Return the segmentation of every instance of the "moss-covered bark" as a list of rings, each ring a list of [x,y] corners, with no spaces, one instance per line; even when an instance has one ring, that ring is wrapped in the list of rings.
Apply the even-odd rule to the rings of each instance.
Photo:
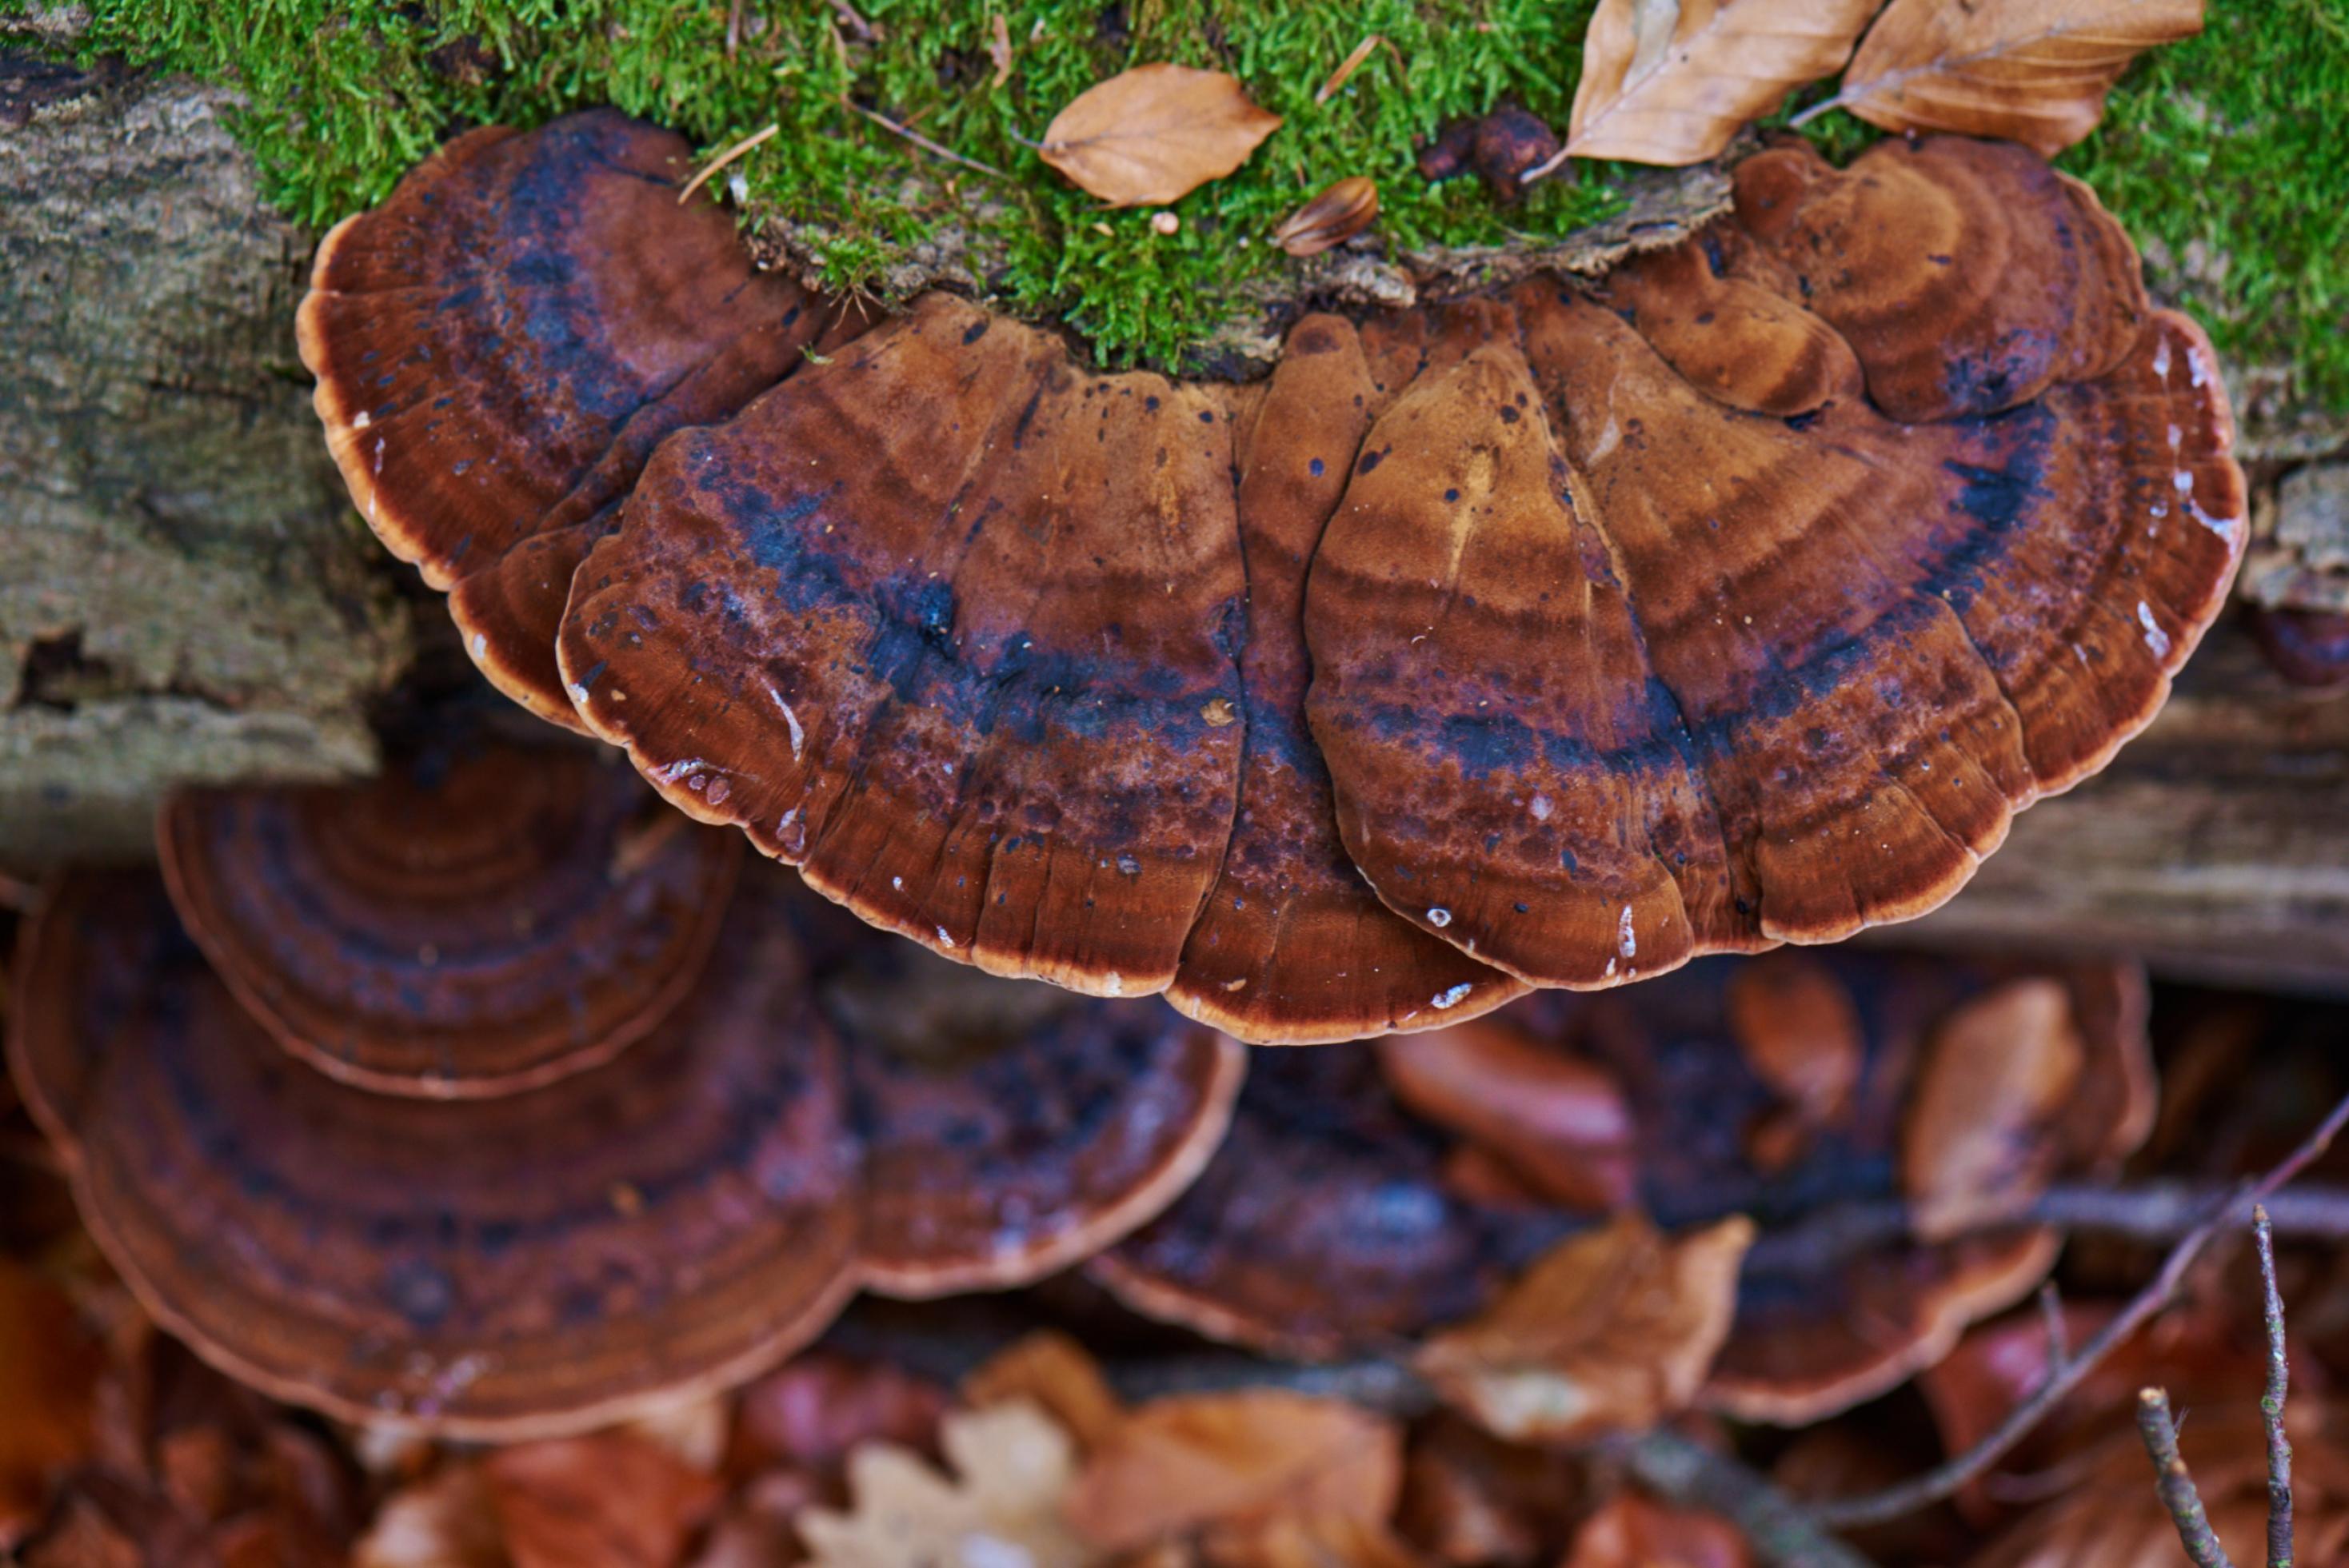
[[[82,47],[242,84],[250,99],[237,129],[259,159],[270,199],[316,225],[371,201],[454,125],[492,119],[531,123],[583,103],[608,102],[678,127],[713,152],[772,121],[784,131],[729,171],[750,227],[838,286],[898,292],[945,275],[1024,314],[1065,318],[1110,358],[1175,363],[1255,325],[1260,300],[1301,283],[1262,236],[1288,209],[1334,178],[1367,173],[1382,188],[1379,239],[1393,253],[1556,239],[1616,202],[1624,170],[1593,165],[1504,211],[1470,182],[1429,187],[1412,169],[1413,143],[1447,119],[1509,99],[1563,124],[1592,0],[863,0],[855,6],[740,0],[84,0],[93,24]],[[2337,153],[2339,106],[2349,99],[2349,0],[2212,0],[2206,34],[2142,59],[2116,91],[2105,128],[2063,160],[2095,185],[2143,242],[2160,293],[2195,306],[2242,377],[2245,408],[2262,446],[2307,450],[2338,438],[2349,393],[2349,166]],[[1229,69],[1288,122],[1244,169],[1176,203],[1181,230],[1161,235],[1143,212],[1105,211],[1044,168],[1028,143],[1078,90],[1126,65],[1154,58]],[[946,163],[854,111],[853,100],[1003,172],[999,179]],[[1344,89],[1319,104],[1314,93],[1339,60],[1372,35],[1381,39]],[[1815,128],[1827,140],[1851,144],[1874,133],[1838,115]]]

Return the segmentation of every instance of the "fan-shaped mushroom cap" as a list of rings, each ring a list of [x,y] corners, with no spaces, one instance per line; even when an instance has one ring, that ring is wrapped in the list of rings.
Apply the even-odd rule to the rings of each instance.
[[[1792,294],[1840,334],[1865,369],[1868,398],[1889,418],[1912,421],[1993,414],[2031,401],[2059,381],[2094,380],[2116,368],[2141,339],[2147,308],[2134,248],[2085,186],[2053,170],[2024,147],[1953,138],[1884,140],[1841,174],[1806,142],[1779,146],[1742,162],[1733,173],[1737,222],[1791,274]]]
[[[1082,372],[1056,336],[935,295],[716,423],[666,442],[572,583],[559,658],[580,717],[696,816],[731,822],[868,920],[983,967],[1114,995],[1165,990],[1192,1015],[1258,1040],[1312,1040],[1451,1021],[1526,984],[1598,987],[1658,973],[1699,954],[1830,940],[1933,908],[2000,842],[2013,810],[2095,770],[2151,713],[2221,601],[2245,535],[2230,418],[2205,339],[2184,317],[2147,310],[2127,240],[2085,190],[2018,149],[1946,138],[1881,144],[1839,172],[1805,147],[1775,148],[1740,166],[1734,215],[1595,286],[1537,279],[1492,297],[1299,325],[1271,385],[1244,389]],[[518,566],[536,587],[509,596],[544,614],[555,573]],[[1371,909],[1346,862],[1416,934]]]
[[[450,595],[469,653],[501,689],[543,717],[574,724],[554,667],[552,642],[571,574],[656,445],[675,428],[724,417],[794,368],[832,313],[787,280],[754,272],[726,214],[705,196],[678,208],[689,148],[676,135],[601,110],[571,116],[531,135],[494,127],[462,135],[410,173],[386,204],[338,224],[321,243],[299,319],[300,351],[317,379],[316,406],[354,501],[388,547]]]
[[[1402,1114],[1381,1081],[1373,1057],[1361,1051],[1257,1051],[1225,1146],[1195,1183],[1164,1215],[1087,1264],[1087,1273],[1136,1311],[1271,1355],[1315,1360],[1464,1316],[1562,1227],[1479,1206],[1451,1191],[1442,1179],[1442,1143],[1430,1128]]]
[[[746,1377],[818,1333],[854,1285],[857,1202],[837,1047],[813,1011],[788,929],[755,903],[735,911],[707,985],[669,1023],[609,1064],[502,1099],[440,1102],[374,1095],[323,1077],[280,1051],[208,972],[150,875],[84,875],[64,882],[26,936],[10,1056],[19,1084],[65,1157],[91,1232],[158,1320],[231,1373],[275,1395],[349,1418],[500,1440],[599,1424],[649,1402]]]
[[[2068,346],[2034,368],[1961,364],[1965,413],[1933,423],[1897,424],[1858,397],[1835,397],[1785,419],[1752,412],[1813,359],[1820,324],[1797,307],[1715,315],[1754,343],[1738,362],[1770,371],[1751,387],[1693,384],[1640,329],[1655,264],[1625,290],[1630,319],[1545,284],[1512,293],[1515,328],[1413,383],[1371,426],[1347,495],[1318,553],[1305,612],[1316,676],[1308,709],[1333,779],[1347,850],[1389,906],[1481,958],[1539,984],[1595,986],[1656,973],[1699,953],[1835,939],[1938,905],[2002,840],[2013,810],[2094,770],[2160,706],[2172,674],[2220,606],[2243,541],[2241,480],[2207,343],[2185,318],[2160,312],[2136,325],[2079,258],[2127,259],[2126,242],[2084,192],[2008,150],[1951,141],[1921,157],[1888,143],[1843,173],[1806,166],[1806,213],[1876,181],[1945,191],[1951,209],[1999,216],[1931,230],[1963,278],[1984,263],[2059,251],[2075,263],[2054,311],[2132,325],[2117,350]],[[1851,233],[1906,258],[1907,229],[1863,229],[1857,222],[1771,229],[1793,262],[1875,277],[1887,270]],[[1904,349],[1888,315],[1849,343],[1874,391]],[[1992,384],[2037,396],[1990,417],[1977,413]],[[1678,331],[1659,334],[1681,363],[1701,371]],[[1963,345],[1994,299],[1950,329]]]
[[[844,1046],[854,1123],[864,1151],[863,1277],[867,1287],[890,1296],[924,1297],[1027,1284],[1084,1260],[1154,1217],[1188,1187],[1222,1141],[1247,1066],[1246,1047],[1145,1001],[1086,1000],[1045,986],[994,978],[868,933],[850,970],[820,988]]]
[[[558,750],[458,738],[394,766],[378,781],[354,788],[257,788],[186,791],[165,805],[158,828],[166,880],[183,920],[245,1010],[320,1071],[379,1092],[457,1098],[511,1092],[601,1062],[651,1029],[692,990],[724,916],[740,861],[739,841],[675,820],[631,772],[574,748]]]
[[[622,531],[597,548],[575,581],[559,653],[579,713],[689,813],[741,824],[756,844],[872,922],[999,973],[1039,975],[1093,994],[1156,993],[1170,982],[1231,830],[1242,738],[1237,653],[1245,630],[1227,419],[1220,397],[1153,375],[1083,376],[1057,338],[933,294],[821,367],[794,377],[722,426],[688,432],[662,447],[628,504]]]
[[[1930,1055],[1969,1044],[1941,1037],[1946,1022],[2015,979],[2060,989],[2078,1057],[2063,1102],[2030,1127],[2010,1127],[2018,1170],[2104,1174],[2146,1134],[2153,1103],[2142,977],[2126,965],[2081,965],[2058,972],[1863,953],[1702,963],[1651,985],[1597,996],[1545,995],[1464,1026],[1387,1040],[1372,1053],[1258,1052],[1226,1148],[1167,1214],[1089,1264],[1089,1272],[1137,1310],[1278,1355],[1330,1357],[1467,1316],[1486,1304],[1501,1278],[1557,1236],[1630,1205],[1674,1232],[1746,1213],[1763,1227],[1740,1281],[1737,1318],[1702,1398],[1741,1418],[1805,1424],[1884,1392],[1946,1353],[1965,1326],[2024,1296],[2047,1274],[2061,1240],[2048,1232],[1997,1225],[1933,1243],[1898,1231],[1826,1251],[1803,1222],[1836,1206],[1893,1201],[1903,1158],[1915,1164],[1913,1114]],[[1821,988],[1841,1006],[1815,1006]]]
[[[1247,643],[1240,655],[1245,738],[1236,816],[1219,877],[1190,934],[1166,997],[1185,1013],[1261,1043],[1313,1043],[1419,1028],[1483,1014],[1522,993],[1523,985],[1394,918],[1358,874],[1337,836],[1328,771],[1306,726],[1305,700],[1311,676],[1300,620],[1308,573],[1372,415],[1386,398],[1356,332],[1336,317],[1309,316],[1291,331],[1267,388],[1241,413],[1236,434],[1239,542],[1247,582]]]

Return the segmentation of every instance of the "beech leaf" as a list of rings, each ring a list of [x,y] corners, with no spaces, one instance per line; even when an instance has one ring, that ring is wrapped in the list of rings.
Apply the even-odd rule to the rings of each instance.
[[[1343,1402],[1268,1389],[1156,1399],[1135,1409],[1092,1453],[1068,1501],[1067,1518],[1087,1542],[1102,1553],[1122,1553],[1158,1544],[1212,1528],[1220,1532],[1253,1530],[1286,1517],[1317,1522],[1316,1530],[1329,1531],[1339,1519],[1381,1526],[1396,1507],[1402,1483],[1402,1436],[1392,1421]]]
[[[1081,1449],[1089,1451],[1109,1438],[1126,1418],[1126,1411],[1111,1388],[1098,1362],[1077,1340],[1063,1333],[1050,1329],[1031,1332],[991,1357],[964,1379],[959,1392],[971,1408],[982,1408],[1020,1398],[1031,1401],[1065,1428]]]
[[[1835,104],[1881,128],[1897,131],[1943,131],[2013,139],[2049,157],[2083,139],[2100,120],[2107,90],[2130,61],[2146,48],[2193,36],[2203,27],[2204,0],[1977,0],[1962,6],[1940,0],[1891,0],[1855,55]]]
[[[2085,1068],[2086,1048],[2073,1020],[2069,993],[2059,980],[2036,978],[2012,981],[1959,1007],[1934,1030],[1903,1120],[1899,1175],[1921,1239],[1940,1241],[2028,1202],[2052,1176],[2062,1154],[2054,1127]]]
[[[1524,176],[1529,180],[1569,156],[1679,166],[1718,155],[1741,126],[1772,110],[1787,91],[1840,68],[1878,0],[1600,0],[1588,28],[1566,146],[1558,156]]]
[[[1070,103],[1050,124],[1039,150],[1041,159],[1082,189],[1115,206],[1166,203],[1238,168],[1283,119],[1252,102],[1237,81],[1223,73],[1158,63],[1132,68],[1091,88]]]
[[[795,1521],[815,1568],[988,1568],[1013,1562],[1037,1568],[1081,1568],[1089,1557],[1062,1521],[1062,1504],[1075,1474],[1074,1447],[1067,1431],[1030,1401],[1016,1399],[981,1410],[951,1412],[940,1424],[940,1444],[956,1474],[950,1480],[913,1451],[885,1442],[869,1443],[851,1455],[848,1478],[855,1506],[846,1514],[811,1507]]]
[[[1579,1528],[1563,1568],[1749,1568],[1754,1559],[1740,1531],[1723,1518],[1693,1509],[1659,1503],[1626,1491],[1598,1511]]]
[[[1635,1212],[1566,1240],[1543,1256],[1485,1314],[1433,1338],[1417,1357],[1417,1367],[1442,1396],[1501,1437],[1521,1441],[1578,1441],[1616,1432],[1644,1430],[1688,1405],[1706,1378],[1734,1316],[1739,1274],[1754,1226],[1742,1215],[1669,1239]]]

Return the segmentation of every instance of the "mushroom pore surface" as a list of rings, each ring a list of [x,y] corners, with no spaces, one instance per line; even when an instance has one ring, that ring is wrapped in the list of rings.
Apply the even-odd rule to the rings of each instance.
[[[1737,168],[1735,214],[1595,285],[1544,277],[1450,304],[1299,321],[1270,380],[1249,387],[1086,370],[1055,335],[936,294],[771,377],[701,375],[696,412],[580,422],[570,389],[550,404],[574,449],[499,538],[594,537],[567,590],[512,598],[516,646],[554,645],[573,713],[694,817],[731,824],[868,921],[984,968],[1111,995],[1149,994],[1254,1041],[1317,1041],[1455,1023],[1535,985],[1609,986],[1714,952],[1828,941],[1937,905],[1999,844],[2014,810],[2094,771],[2148,717],[2222,599],[2246,532],[2230,418],[2208,342],[2186,318],[2146,306],[2128,241],[2085,190],[2013,146],[1945,138],[1880,144],[1839,171],[1803,146],[1772,148]],[[616,370],[659,343],[666,364],[704,363],[709,322],[762,307],[715,213],[693,218],[693,258],[609,234],[674,140],[606,115],[500,140],[460,142],[332,239],[305,327],[332,440],[393,547],[449,577],[414,541],[467,534],[427,411],[440,396],[495,405],[500,419],[463,425],[501,473],[544,464],[529,367],[585,375],[612,408],[644,394]],[[479,294],[426,198],[496,189],[499,254],[560,233],[569,292],[527,277]],[[379,253],[440,257],[392,269],[443,332],[504,347],[523,369],[415,357],[419,327],[363,301]],[[358,362],[394,361],[399,495],[372,474]],[[730,279],[686,333],[632,275]],[[523,304],[568,322],[554,355],[512,313]],[[592,474],[592,526],[559,507]]]

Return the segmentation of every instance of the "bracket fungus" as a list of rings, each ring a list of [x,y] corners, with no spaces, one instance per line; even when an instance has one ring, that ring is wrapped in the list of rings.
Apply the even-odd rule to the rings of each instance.
[[[166,803],[157,830],[164,873],[181,918],[245,1010],[319,1071],[379,1092],[454,1098],[509,1093],[605,1060],[658,1023],[692,988],[719,930],[740,861],[737,840],[688,825],[657,804],[636,777],[585,752],[450,743],[395,765],[378,780],[355,788],[211,789],[184,792]]]
[[[1086,1264],[1087,1274],[1133,1310],[1266,1355],[1324,1360],[1466,1315],[1562,1228],[1478,1202],[1446,1181],[1442,1135],[1407,1114],[1381,1083],[1377,1061],[1367,1052],[1257,1052],[1224,1145],[1196,1181],[1164,1214]]]
[[[717,1388],[750,1375],[820,1332],[856,1284],[855,1167],[837,1044],[811,1011],[783,924],[736,913],[708,985],[669,1021],[610,1062],[511,1096],[448,1101],[376,1094],[309,1069],[245,1016],[181,932],[158,882],[143,873],[82,873],[63,883],[28,931],[19,962],[25,988],[10,1041],[12,1068],[45,1130],[62,1152],[90,1232],[157,1321],[241,1381],[348,1418],[502,1440],[595,1426],[678,1393]]]
[[[1945,1356],[1968,1325],[2027,1295],[2054,1264],[2059,1235],[2008,1218],[2054,1175],[2106,1176],[2147,1133],[2154,1101],[2142,976],[2125,965],[2031,968],[1862,953],[1711,960],[1623,993],[1537,998],[1505,1016],[1381,1043],[1374,1057],[1278,1053],[1255,1065],[1225,1150],[1165,1215],[1088,1264],[1089,1272],[1135,1309],[1254,1348],[1326,1358],[1455,1322],[1491,1304],[1503,1277],[1561,1235],[1631,1210],[1676,1233],[1746,1215],[1764,1228],[1737,1280],[1736,1315],[1700,1400],[1742,1418],[1803,1425],[1880,1394]],[[1906,1224],[1834,1237],[1804,1222],[1869,1202],[1909,1204]]]
[[[852,1129],[862,1150],[860,1269],[865,1288],[884,1295],[917,1298],[1028,1284],[1085,1260],[1155,1216],[1190,1185],[1223,1141],[1248,1064],[1240,1043],[1142,1000],[1093,1000],[988,976],[881,936],[802,892],[793,903],[819,973],[818,1001],[845,1042]]]
[[[2222,600],[2247,532],[2230,416],[2207,339],[2185,316],[2147,307],[2129,241],[2085,189],[2021,148],[1948,137],[1879,143],[1839,171],[1803,144],[1771,147],[1736,167],[1734,212],[1597,283],[1546,275],[1447,304],[1299,320],[1269,381],[1248,387],[1085,370],[1059,336],[934,294],[812,360],[785,351],[815,302],[749,271],[715,213],[640,223],[673,142],[606,115],[460,140],[329,240],[304,325],[322,414],[362,511],[434,580],[558,539],[529,593],[507,594],[492,672],[542,710],[613,742],[690,815],[733,825],[869,922],[985,968],[1111,995],[1162,993],[1190,1016],[1261,1043],[1330,1040],[1457,1023],[1532,986],[1608,987],[1710,954],[1831,941],[1937,906],[2001,843],[2013,811],[2093,772],[2150,717]]]
[[[493,126],[463,134],[409,173],[384,206],[338,223],[320,243],[297,324],[300,354],[316,379],[316,405],[352,500],[387,546],[448,595],[468,653],[498,687],[537,716],[577,727],[555,672],[550,636],[572,573],[662,438],[682,427],[724,417],[795,367],[820,337],[851,335],[863,320],[750,264],[729,218],[708,197],[679,206],[676,191],[691,150],[680,137],[597,109],[526,135]]]
[[[58,1150],[90,1231],[153,1315],[212,1362],[275,1396],[356,1419],[498,1440],[573,1430],[749,1377],[817,1336],[856,1289],[912,1296],[1023,1285],[1077,1263],[1154,1217],[1194,1179],[1222,1139],[1247,1064],[1239,1043],[1148,1003],[1100,1001],[977,975],[871,932],[768,867],[736,889],[740,840],[636,809],[653,798],[633,773],[579,748],[485,746],[409,759],[378,782],[345,789],[245,789],[180,798],[161,816],[169,875],[81,872],[61,882],[23,934],[7,1051],[15,1081]],[[905,975],[911,960],[947,971],[954,986]]]

